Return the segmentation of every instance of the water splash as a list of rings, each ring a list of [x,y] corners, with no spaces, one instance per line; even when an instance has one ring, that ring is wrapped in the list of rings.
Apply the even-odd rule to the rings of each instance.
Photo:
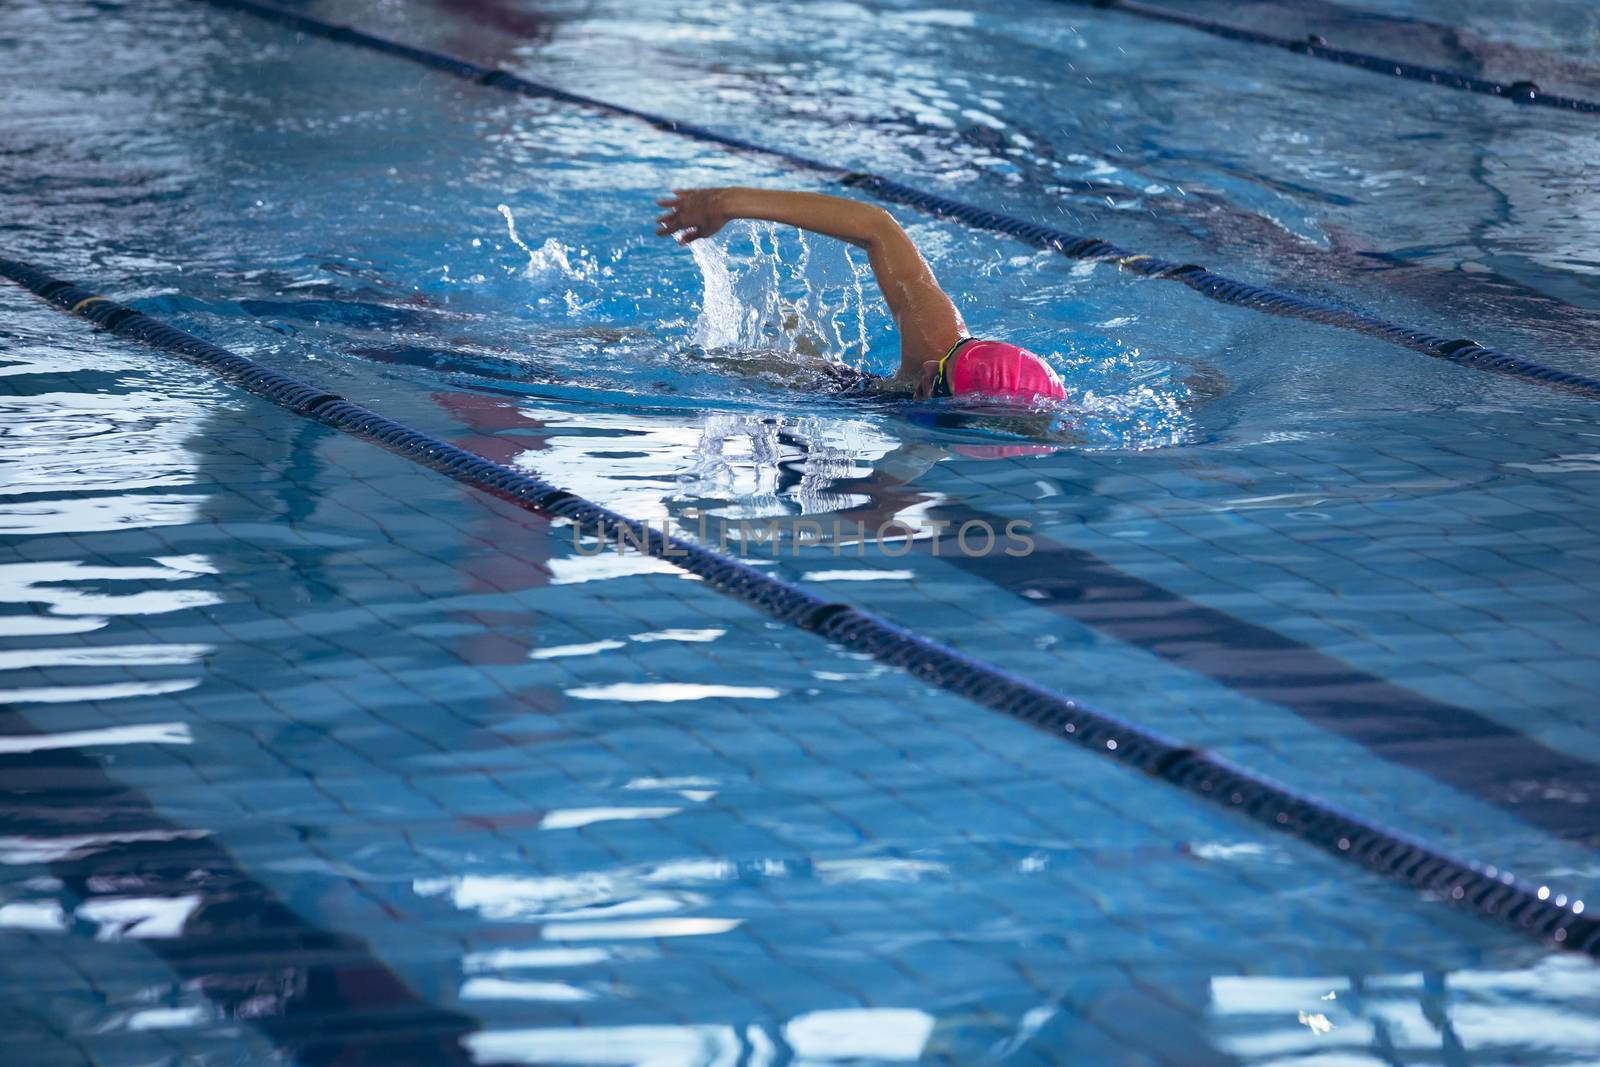
[[[1191,409],[1197,398],[1188,380],[1177,379],[1174,365],[1146,358],[1138,349],[1103,340],[1093,345],[1081,344],[1060,360],[1068,395],[1062,409],[1069,413],[1067,421],[1086,448],[1150,449],[1181,445],[1191,440],[1196,430]]]
[[[586,249],[574,249],[551,236],[537,249],[531,248],[518,234],[514,215],[506,204],[499,204],[496,208],[505,220],[509,239],[529,257],[518,277],[558,291],[570,315],[578,315],[592,308],[603,294],[596,291],[603,278],[611,276],[610,267],[602,268]],[[576,288],[562,288],[565,283],[580,283],[589,290],[587,301]],[[548,294],[538,297],[539,304],[550,304],[553,295]]]
[[[702,275],[704,287],[700,312],[694,327],[693,339],[696,344],[706,349],[734,348],[740,340],[741,307],[734,293],[727,257],[720,246],[708,240],[692,242],[688,247]]]
[[[575,250],[554,237],[548,238],[540,248],[534,249],[524,242],[517,231],[514,215],[508,205],[500,204],[496,209],[505,219],[509,239],[528,256],[528,262],[521,272],[522,277],[530,279],[569,279],[584,282],[599,273],[597,261],[580,250]]]
[[[502,215],[506,222],[509,238],[516,246],[524,251],[529,257],[529,269],[531,269],[535,261],[535,252],[525,244],[517,233],[514,215],[509,206],[502,204],[497,205],[497,211]]]
[[[804,235],[761,222],[731,225],[726,239],[698,241],[688,246],[702,275],[703,289],[700,312],[692,331],[693,342],[708,350],[780,352],[806,358],[862,363],[868,350],[868,304],[862,282],[862,269],[850,257],[846,246],[837,242],[815,243]]]

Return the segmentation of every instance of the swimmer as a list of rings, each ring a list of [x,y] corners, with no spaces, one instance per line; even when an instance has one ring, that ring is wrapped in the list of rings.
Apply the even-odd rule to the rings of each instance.
[[[1008,343],[969,337],[962,316],[911,239],[887,210],[854,200],[813,193],[730,187],[676,190],[656,203],[666,210],[658,218],[657,235],[674,237],[684,245],[713,235],[736,218],[771,221],[842,240],[867,252],[873,273],[900,335],[900,367],[888,380],[836,365],[851,378],[840,383],[845,389],[879,388],[911,394],[918,400],[953,396],[1020,405],[1065,398],[1065,389],[1053,369],[1034,353]]]

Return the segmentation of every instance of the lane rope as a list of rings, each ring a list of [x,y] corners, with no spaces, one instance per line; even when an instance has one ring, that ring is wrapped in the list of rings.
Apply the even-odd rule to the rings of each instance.
[[[1600,114],[1600,103],[1579,98],[1546,93],[1531,79],[1504,83],[1385,57],[1331,46],[1322,35],[1313,33],[1301,38],[1290,38],[1243,28],[1133,0],[1056,0],[1078,6],[1120,11],[1139,18],[1179,25],[1229,40],[1278,48],[1300,55],[1360,69],[1370,72],[1500,98],[1516,104],[1547,107],[1581,113]]]
[[[1181,263],[1123,249],[1112,243],[982,208],[881,177],[724,134],[703,127],[535,82],[511,73],[376,36],[254,0],[200,0],[213,6],[250,13],[307,34],[405,59],[466,80],[521,95],[584,106],[646,122],[658,129],[737,151],[762,155],[830,178],[889,203],[904,205],[1075,259],[1109,262],[1141,277],[1176,281],[1215,301],[1354,331],[1458,365],[1570,391],[1600,400],[1600,379],[1559,369],[1492,349],[1467,338],[1451,339],[1355,311],[1236,280],[1191,263]]]
[[[634,521],[531,474],[515,470],[398,423],[356,403],[234,353],[17,260],[0,258],[0,273],[57,307],[123,337],[174,355],[295,414],[370,443],[525,510],[569,522],[605,544],[622,537],[657,558],[703,579],[705,585],[786,623],[908,673],[932,685],[1248,817],[1261,824],[1534,938],[1600,958],[1600,918],[1585,914],[1583,902],[1519,880],[1495,867],[1461,859],[1182,743],[1022,679],[907,630],[845,602],[831,601],[716,552]]]

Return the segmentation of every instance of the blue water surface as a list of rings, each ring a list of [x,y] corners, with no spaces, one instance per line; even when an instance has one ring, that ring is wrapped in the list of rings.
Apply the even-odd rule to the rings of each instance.
[[[72,320],[0,285],[0,539],[0,1019],[12,1063],[1038,1064],[1588,1064],[1600,1060],[1600,979],[1591,961],[1518,937],[764,616],[659,561],[613,550],[244,395],[195,369]],[[732,184],[849,191],[612,115],[508,95],[186,0],[65,2],[0,9],[0,255],[26,260],[428,432],[905,625],[973,656],[1575,900],[1598,896],[1600,455],[1593,402],[1307,323],[1271,317],[896,209],[977,332],[1033,347],[1061,370],[1070,396],[1047,447],[1006,427],[824,393],[802,367],[821,359],[888,373],[898,344],[860,253],[745,222],[692,252],[652,236],[655,198],[671,188]],[[303,10],[639,107],[1588,374],[1600,373],[1594,119],[1388,79],[1068,3],[470,3],[315,1]],[[1183,10],[1598,98],[1600,26],[1590,4],[1238,2]],[[937,523],[1024,524],[1033,553],[935,551]],[[824,541],[798,550],[740,542],[740,521],[820,528]],[[863,546],[847,530],[895,520],[925,532]]]

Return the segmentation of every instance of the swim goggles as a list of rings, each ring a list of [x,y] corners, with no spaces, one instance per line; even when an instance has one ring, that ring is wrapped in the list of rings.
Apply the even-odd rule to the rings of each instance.
[[[961,348],[976,339],[966,335],[956,342],[939,362],[935,377],[929,398],[951,397],[953,395],[947,373],[947,369]]]

